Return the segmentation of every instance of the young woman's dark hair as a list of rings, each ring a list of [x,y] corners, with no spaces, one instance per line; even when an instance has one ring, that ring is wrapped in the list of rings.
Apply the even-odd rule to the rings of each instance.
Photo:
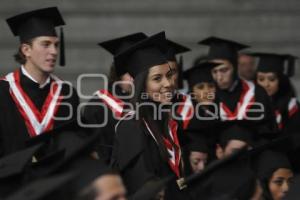
[[[296,96],[296,92],[295,89],[292,84],[290,79],[286,75],[280,74],[282,75],[277,75],[277,76],[279,80],[279,89],[276,95],[279,96],[294,97]]]
[[[144,121],[145,120],[151,129],[158,144],[159,151],[163,159],[167,161],[170,156],[164,144],[163,137],[167,137],[172,144],[174,148],[178,148],[170,137],[168,133],[168,125],[169,117],[168,113],[162,113],[162,119],[159,119],[154,116],[157,112],[153,109],[158,109],[159,103],[154,102],[149,98],[144,98],[148,96],[142,94],[146,94],[146,84],[148,73],[147,71],[141,73],[135,77],[134,82],[135,87],[134,96],[131,101],[131,102],[137,113],[138,117],[138,122],[140,126],[144,129],[145,128]],[[145,104],[142,103],[151,102],[151,105]],[[138,106],[142,104],[144,106]],[[152,105],[155,105],[154,108]]]

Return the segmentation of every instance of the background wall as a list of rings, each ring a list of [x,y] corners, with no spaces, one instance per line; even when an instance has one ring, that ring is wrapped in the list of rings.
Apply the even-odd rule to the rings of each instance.
[[[167,37],[190,47],[193,51],[184,56],[184,68],[189,68],[194,58],[198,55],[206,53],[207,49],[196,44],[199,40],[212,35],[233,39],[252,46],[254,51],[268,51],[280,53],[290,53],[300,57],[300,1],[294,0],[192,0],[76,0],[0,0],[0,75],[4,75],[19,66],[14,62],[12,55],[17,51],[18,39],[13,37],[4,20],[11,16],[29,10],[51,6],[58,6],[62,13],[67,24],[65,28],[67,64],[65,68],[57,67],[56,74],[64,79],[75,83],[78,76],[83,73],[107,73],[112,59],[108,53],[97,46],[98,42],[131,33],[141,31],[149,35],[165,29]],[[101,83],[95,80],[85,80],[83,94],[89,94],[101,87]],[[300,90],[300,69],[293,80],[299,94]]]

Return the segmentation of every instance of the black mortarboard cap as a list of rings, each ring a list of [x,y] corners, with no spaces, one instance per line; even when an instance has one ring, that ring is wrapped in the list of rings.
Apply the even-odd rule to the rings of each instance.
[[[274,151],[270,150],[266,150],[260,154],[257,160],[256,165],[257,175],[259,179],[263,180],[267,180],[272,176],[273,172],[280,168],[292,169],[292,168],[287,156],[282,152]]]
[[[207,139],[203,136],[197,136],[197,138],[194,137],[192,140],[191,139],[187,146],[189,151],[189,152],[194,151],[199,152],[208,153],[209,149],[208,148]]]
[[[170,181],[175,177],[171,175],[169,176],[155,180],[151,180],[149,181],[145,184],[137,191],[131,196],[127,199],[132,200],[152,200],[160,191],[164,189],[169,181]]]
[[[238,55],[238,51],[249,47],[249,46],[233,41],[216,37],[209,37],[197,43],[200,44],[206,45],[210,47],[209,49],[208,58],[209,60],[216,59],[224,59],[228,60],[236,67]]]
[[[32,162],[32,158],[36,152],[40,149],[42,145],[38,144],[29,148],[24,149],[1,158],[0,161],[0,179],[5,179],[10,177],[13,176],[21,174],[27,165],[28,165]]]
[[[78,191],[84,188],[89,185],[98,178],[106,174],[108,174],[112,173],[112,169],[107,166],[102,160],[98,160],[86,159],[88,160],[84,160],[77,164],[75,170],[77,171],[78,175],[78,176],[74,182],[74,188]]]
[[[257,57],[259,57],[259,63],[258,61],[257,71],[260,72],[273,72],[279,74],[277,75],[285,74],[289,76],[293,76],[294,74],[295,61],[297,57],[291,55],[287,55],[271,53],[253,53],[249,55],[251,55]],[[285,67],[286,65],[285,65],[287,62],[287,70]]]
[[[137,32],[139,33],[135,33],[121,37],[106,41],[98,43],[99,47],[100,46],[109,52],[113,55],[116,55],[120,53],[128,48],[134,44],[142,40],[147,38],[147,35],[141,32]],[[116,70],[117,75],[120,76],[126,73],[128,71],[124,68],[126,67],[119,66]]]
[[[204,170],[199,173],[193,174],[185,178],[184,184],[187,184],[192,183],[195,181],[201,181],[205,180],[206,177],[215,171],[237,160],[241,158],[245,155],[247,151],[246,148],[245,148],[235,151],[230,155],[223,158],[224,159],[216,160],[212,161],[211,163],[204,168]]]
[[[44,178],[33,182],[25,186],[7,198],[5,199],[8,200],[19,200],[23,199],[30,200],[35,200],[56,199],[63,199],[67,195],[73,195],[67,192],[61,192],[60,193],[62,193],[63,197],[59,195],[59,192],[60,191],[64,190],[68,188],[69,184],[76,176],[74,173],[67,173],[69,174],[56,175],[48,178]],[[71,198],[65,198],[68,199],[73,199],[73,197],[69,197]]]
[[[255,184],[255,180],[254,175],[251,170],[247,164],[247,150],[244,148],[222,159],[211,162],[202,172],[195,174],[189,176],[185,178],[185,184],[189,184],[193,187],[191,189],[197,192],[200,191],[204,192],[203,199],[222,199],[224,198],[215,198],[218,197],[227,197],[225,199],[234,199],[238,197],[238,199],[248,199],[253,193],[253,189]]]
[[[260,72],[274,72],[278,74],[283,74],[284,72],[284,68],[285,58],[287,58],[283,55],[271,53],[253,53],[251,55],[256,56],[254,57],[259,57],[259,63],[258,61],[257,71]]]
[[[50,8],[45,8],[31,11],[14,16],[6,20],[12,32],[15,36],[19,36],[21,42],[25,42],[36,37],[43,36],[57,36],[55,29],[56,26],[60,26],[65,25],[65,23],[57,7],[48,7]],[[60,51],[61,57],[60,63],[62,67],[65,63],[64,54],[64,43],[63,34],[61,31],[61,47]]]
[[[221,145],[222,146],[226,146],[227,143],[231,140],[238,140],[246,142],[248,145],[252,146],[254,141],[254,131],[245,126],[243,126],[240,124],[236,124],[233,122],[229,122],[220,133],[219,137],[219,141]],[[226,123],[225,121],[224,123]]]
[[[287,61],[288,65],[287,63],[288,68],[286,72],[287,76],[291,77],[294,76],[295,72],[295,69],[296,61],[298,58],[298,57],[291,55],[286,55],[287,59]]]
[[[178,79],[177,80],[177,89],[183,89],[184,85],[183,80],[184,79],[183,75],[184,77],[183,72],[183,58],[181,55],[177,64]]]
[[[216,66],[218,65],[218,64],[205,61],[204,62],[198,63],[196,65],[189,69],[184,72],[184,78],[187,79],[190,88],[191,88],[198,83],[207,82],[209,83],[214,82],[211,73],[211,69]]]
[[[168,49],[166,53],[166,59],[169,61],[176,61],[176,55],[179,54],[187,52],[191,50],[191,49],[173,41],[167,39],[167,43]]]
[[[125,67],[130,75],[133,77],[135,77],[140,73],[147,70],[153,66],[167,63],[165,55],[167,48],[166,40],[164,31],[159,33],[145,39],[133,45],[129,48],[116,55],[114,58],[115,62],[115,67],[118,68]]]

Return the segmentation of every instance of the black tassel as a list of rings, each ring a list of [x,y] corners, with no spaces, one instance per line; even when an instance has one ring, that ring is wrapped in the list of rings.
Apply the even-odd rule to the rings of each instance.
[[[177,67],[178,67],[178,89],[183,89],[183,58],[184,57],[180,56]]]
[[[288,65],[287,63],[287,76],[291,77],[294,76],[295,72],[295,65],[297,57],[292,56],[288,56],[287,61]]]
[[[60,29],[60,66],[65,66],[65,49],[64,38],[64,34],[62,26]]]

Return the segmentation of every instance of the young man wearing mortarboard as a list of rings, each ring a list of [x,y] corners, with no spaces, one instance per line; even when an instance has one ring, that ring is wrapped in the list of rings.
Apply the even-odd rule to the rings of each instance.
[[[232,41],[215,37],[210,37],[199,42],[199,44],[207,45],[210,47],[208,55],[208,59],[212,62],[220,64],[216,66],[211,70],[213,78],[217,84],[216,101],[219,107],[220,121],[237,120],[246,120],[257,126],[260,133],[273,132],[276,127],[275,120],[270,104],[270,100],[266,93],[263,89],[252,82],[243,80],[238,78],[237,69],[238,58],[237,57],[239,50],[249,47],[248,46]]]
[[[60,42],[55,30],[56,26],[64,25],[65,23],[57,7],[50,7],[20,14],[7,19],[7,22],[13,34],[20,37],[20,45],[18,54],[15,56],[16,60],[22,66],[6,76],[0,81],[0,105],[2,112],[0,123],[1,156],[11,153],[24,148],[27,140],[42,134],[61,124],[69,120],[76,119],[76,113],[79,100],[75,90],[52,74],[55,68],[55,64],[58,56],[58,47],[60,43],[63,50],[63,40]],[[64,65],[64,53],[62,49],[61,53],[61,65]]]

